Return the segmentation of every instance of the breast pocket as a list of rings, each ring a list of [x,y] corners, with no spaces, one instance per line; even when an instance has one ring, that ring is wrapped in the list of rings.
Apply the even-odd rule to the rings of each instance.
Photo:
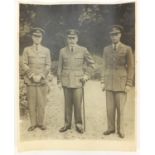
[[[44,56],[34,56],[36,57],[32,56],[29,56],[29,64],[33,64],[44,65],[46,61],[46,57]]]
[[[40,64],[44,65],[46,62],[46,57],[44,56],[40,56],[36,59],[38,59],[38,64]]]
[[[33,56],[28,56],[28,60],[29,64],[34,64],[36,60],[37,59]]]
[[[81,56],[76,56],[74,59],[74,63],[77,65],[82,65],[84,60],[85,59]]]
[[[124,53],[121,53],[117,54],[117,63],[121,65],[127,64],[126,63],[126,54]]]
[[[68,57],[63,57],[63,64],[64,66],[68,66],[69,62],[70,61]]]

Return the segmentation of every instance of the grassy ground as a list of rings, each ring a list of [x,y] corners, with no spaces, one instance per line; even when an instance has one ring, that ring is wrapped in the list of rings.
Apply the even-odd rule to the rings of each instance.
[[[106,93],[101,91],[99,81],[88,81],[88,82],[85,87],[85,99],[86,127],[86,131],[84,134],[80,134],[75,131],[74,121],[73,120],[72,130],[68,130],[67,132],[63,133],[59,133],[59,129],[64,125],[64,103],[63,90],[59,90],[57,87],[56,80],[54,77],[52,84],[51,82],[51,89],[48,94],[48,102],[46,108],[45,125],[47,126],[47,130],[46,131],[42,131],[37,128],[32,132],[28,132],[27,129],[30,125],[30,123],[28,115],[26,116],[21,118],[20,123],[20,137],[22,141],[36,140],[59,139],[93,139],[120,140],[122,139],[118,138],[117,134],[113,134],[109,136],[105,136],[102,134],[105,129],[106,131],[106,122],[107,124],[106,115],[105,94]],[[132,88],[132,89],[128,95],[128,97],[125,109],[125,128],[126,136],[124,140],[132,140],[134,137],[134,132],[135,104],[135,97],[134,88]]]

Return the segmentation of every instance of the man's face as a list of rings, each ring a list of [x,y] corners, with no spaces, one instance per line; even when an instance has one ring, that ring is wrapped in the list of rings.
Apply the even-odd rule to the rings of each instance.
[[[37,45],[41,43],[42,39],[42,36],[40,36],[32,35],[32,39],[34,44],[38,44]]]
[[[115,44],[119,42],[121,38],[121,33],[113,33],[115,34],[110,34],[110,36],[113,44],[114,43]]]
[[[67,44],[73,46],[77,44],[78,40],[78,36],[67,36]]]

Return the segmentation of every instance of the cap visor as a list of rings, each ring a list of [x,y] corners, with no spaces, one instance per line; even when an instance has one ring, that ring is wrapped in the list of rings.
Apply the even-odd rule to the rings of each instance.
[[[33,32],[33,36],[40,37],[42,37],[42,34],[34,33]]]
[[[122,32],[119,31],[113,31],[108,33],[112,34],[117,34]]]
[[[69,37],[74,38],[78,35],[67,35]]]

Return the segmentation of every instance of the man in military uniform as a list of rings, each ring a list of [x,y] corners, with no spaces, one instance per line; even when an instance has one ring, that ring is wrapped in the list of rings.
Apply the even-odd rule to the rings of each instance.
[[[47,87],[47,83],[46,79],[48,74],[50,70],[51,63],[50,54],[50,50],[47,48],[41,45],[42,38],[44,33],[44,30],[40,28],[33,28],[32,31],[32,37],[33,45],[29,46],[24,49],[23,56],[23,69],[25,73],[25,82],[27,86],[27,94],[29,110],[31,125],[28,129],[28,131],[32,131],[37,127],[41,129],[41,130],[45,130],[46,128],[43,123],[44,119],[45,107],[46,103]]]
[[[78,31],[74,29],[69,29],[67,32],[67,46],[61,49],[60,51],[58,67],[58,83],[59,87],[63,87],[64,94],[65,100],[65,125],[58,131],[63,132],[64,132],[71,128],[72,114],[73,110],[72,109],[74,106],[74,112],[76,129],[79,133],[83,133],[82,119],[81,114],[82,93],[82,89],[83,83],[85,83],[88,79],[88,71],[83,71],[84,65],[85,62],[92,70],[94,68],[94,64],[95,64],[91,56],[86,48],[78,45],[77,43],[78,41]]]
[[[107,131],[104,132],[104,135],[109,135],[115,132],[115,113],[117,110],[117,131],[118,135],[120,138],[124,138],[125,134],[124,133],[124,124],[123,126],[124,120],[124,108],[127,96],[127,93],[130,89],[132,85],[133,81],[133,77],[134,71],[133,72],[134,63],[132,51],[130,47],[126,45],[121,42],[120,41],[122,33],[123,27],[118,25],[113,25],[111,28],[110,33],[111,41],[112,39],[112,44],[104,48],[103,55],[104,63],[103,68],[103,72],[101,81],[102,91],[106,90],[106,99],[107,117],[108,127]]]

